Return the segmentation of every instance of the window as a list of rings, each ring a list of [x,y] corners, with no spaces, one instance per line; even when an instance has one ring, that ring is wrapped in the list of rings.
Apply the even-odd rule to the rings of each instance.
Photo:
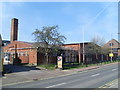
[[[8,43],[4,43],[4,46],[8,45],[6,44]]]
[[[16,53],[18,54],[19,57],[20,55],[20,53]]]
[[[114,51],[118,51],[118,48],[113,48],[112,50]]]
[[[28,56],[28,52],[27,53],[26,51],[25,56]]]
[[[109,43],[109,46],[113,46],[114,44],[113,43]]]
[[[23,52],[19,53],[21,54],[22,57],[24,53]]]

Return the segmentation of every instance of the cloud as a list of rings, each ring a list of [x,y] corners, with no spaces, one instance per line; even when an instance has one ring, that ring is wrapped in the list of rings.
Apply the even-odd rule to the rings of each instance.
[[[94,33],[96,33],[105,38],[107,41],[111,39],[111,34],[113,34],[113,38],[117,39],[117,34],[115,35],[112,33],[117,33],[118,29],[118,24],[116,23],[118,23],[117,19],[118,21],[118,17],[117,14],[118,16],[117,11],[117,3],[112,3],[111,5],[104,10],[101,14],[100,16],[99,14],[99,18],[98,16],[95,21],[94,20],[94,24],[93,22],[89,27],[88,26],[86,30],[88,30],[88,29],[92,31],[87,33],[89,36],[94,36],[93,32]]]
[[[111,34],[113,34],[113,38],[117,38],[116,39],[118,38],[116,37],[118,32],[118,8],[117,3],[113,3],[108,9],[107,7],[106,13],[108,14],[106,14],[101,22],[102,24],[103,22],[103,28],[104,26],[107,36],[105,36],[110,38],[111,36]],[[116,34],[115,35],[115,33],[116,33]]]
[[[111,35],[112,33],[112,37],[116,39],[117,39],[118,26],[118,22],[117,19],[118,21],[117,3],[115,3],[111,2],[113,3],[108,3],[100,4],[102,8],[101,9],[97,14],[89,11],[83,12],[80,16],[80,13],[78,13],[78,21],[79,25],[71,30],[72,31],[68,31],[64,32],[68,38],[68,42],[70,42],[70,40],[74,42],[82,42],[83,38],[81,37],[83,36],[82,33],[82,26],[84,26],[84,37],[85,39],[83,40],[88,41],[90,41],[92,37],[93,38],[96,35],[103,37],[105,40],[106,41],[110,40],[111,39]],[[68,9],[69,11],[69,8]],[[93,17],[94,16],[96,17]]]
[[[62,34],[66,36],[67,38],[67,42],[71,43],[74,42],[82,42],[83,38],[82,37],[82,26],[85,25],[85,30],[84,28],[85,34],[85,41],[89,41],[94,35],[98,35],[103,37],[107,39],[108,40],[113,32],[116,33],[117,26],[116,22],[117,16],[116,14],[118,12],[114,10],[118,10],[116,8],[116,4],[111,3],[110,7],[108,7],[106,6],[110,4],[109,3],[99,4],[101,5],[100,8],[96,6],[97,9],[92,8],[84,7],[85,3],[81,7],[79,3],[78,6],[80,10],[78,10],[76,9],[77,5],[70,3],[72,4],[62,4],[63,6],[61,10],[62,11],[58,11],[64,15],[66,16],[64,17],[68,17],[70,18],[66,18],[66,21],[61,24],[60,24],[62,28]],[[27,7],[22,3],[14,2],[16,3],[11,2],[13,3],[8,2],[10,3],[4,3],[4,9],[2,17],[5,24],[9,25],[9,27],[5,28],[5,29],[9,31],[7,33],[3,32],[4,38],[7,38],[10,32],[10,25],[11,18],[12,18],[16,15],[17,15],[15,10],[16,10],[17,7],[22,8],[25,6],[24,10],[20,11],[21,15],[22,16],[18,16],[20,20],[19,28],[20,30],[20,35],[23,35],[19,37],[21,41],[22,40],[26,39],[26,41],[31,39],[31,33],[34,29],[39,28],[37,29],[41,28],[38,26],[45,26],[49,21],[47,23],[47,17],[46,19],[44,15],[42,12],[41,13],[39,8],[39,14],[37,9],[31,10],[30,13],[24,14],[23,13],[23,11],[25,12],[27,11],[29,7]],[[88,26],[86,26],[86,22],[91,22],[93,23]],[[91,7],[91,3],[88,3],[87,5],[89,5]],[[34,15],[32,15],[30,14],[34,13]],[[24,19],[22,15],[22,14],[24,15]],[[67,20],[68,19],[69,22],[66,22]],[[96,12],[98,12],[99,11],[98,15]],[[26,35],[27,32],[27,37]],[[115,36],[114,34],[113,36]],[[106,7],[108,8],[105,8]],[[29,15],[31,16],[28,16]],[[34,16],[34,19],[33,17]],[[9,23],[6,23],[7,22]],[[30,25],[32,26],[29,26]],[[25,37],[27,38],[24,38]]]

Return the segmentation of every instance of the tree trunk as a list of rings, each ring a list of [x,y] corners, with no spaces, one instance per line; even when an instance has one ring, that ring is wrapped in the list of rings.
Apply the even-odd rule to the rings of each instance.
[[[102,59],[102,62],[104,57],[102,53],[101,55],[101,61]]]
[[[98,57],[96,52],[96,58],[98,64]]]
[[[97,52],[96,54],[96,59],[98,59]]]
[[[47,52],[46,55],[46,64],[49,64],[49,57]]]
[[[107,62],[108,60],[108,55],[106,56],[107,58]]]

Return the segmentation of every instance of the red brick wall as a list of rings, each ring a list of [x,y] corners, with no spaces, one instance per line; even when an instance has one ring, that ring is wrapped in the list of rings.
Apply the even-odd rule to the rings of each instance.
[[[56,62],[57,64],[57,57],[55,56],[50,56],[49,59],[49,63],[55,64]]]
[[[114,54],[114,57],[112,58],[116,59],[120,54],[120,50],[119,49],[120,45],[119,42],[114,39],[111,40],[104,45],[103,47],[105,47],[110,48],[110,52],[111,52],[111,48],[114,49],[115,48],[119,50],[117,51],[112,50],[112,51]],[[110,46],[110,43],[113,43],[113,46]],[[118,52],[118,54],[116,53],[114,53],[114,52]],[[109,58],[110,60],[110,57]]]
[[[76,60],[80,62],[79,63],[83,61],[81,57],[80,51],[81,45],[82,44],[77,43],[79,44],[66,44],[62,46],[69,48],[70,48],[74,50],[78,51],[78,60]]]
[[[37,54],[37,58],[38,64],[42,64],[46,62],[45,61],[44,58],[45,60],[44,54],[38,52]]]
[[[33,64],[37,64],[37,50],[32,48],[33,49],[21,49],[24,48],[29,48],[34,46],[31,45],[23,42],[17,41],[13,41],[13,42],[9,44],[3,48],[4,53],[7,52],[11,52],[9,53],[15,52],[14,48],[15,50],[15,44],[17,44],[17,50],[18,56],[22,61],[22,63],[28,63]],[[10,59],[12,60],[12,55]]]
[[[108,44],[113,43],[112,49],[113,48],[118,48],[118,41],[117,41],[113,39],[111,40],[104,45],[103,47],[111,48],[112,47]]]
[[[37,50],[35,49],[31,49],[29,53],[29,63],[36,64],[37,64]]]
[[[37,54],[37,58],[38,64],[42,64],[46,63],[46,59],[44,55],[44,54],[38,52]],[[57,64],[57,56],[49,56],[49,63],[55,64],[56,62]]]
[[[13,18],[11,24],[11,36],[10,39],[11,37],[11,42],[17,40],[18,36],[18,19]]]
[[[29,63],[29,53],[27,49],[25,50],[17,50],[18,56],[20,60],[21,58],[22,62],[23,63]],[[11,55],[10,58],[11,62],[12,60],[12,56],[14,55]],[[10,50],[12,51],[8,51],[11,52],[16,52],[14,50]],[[26,54],[27,51],[27,56]]]
[[[79,44],[67,44],[62,46],[65,46],[63,47],[71,48],[75,50],[79,50]]]
[[[5,51],[11,49],[9,48],[14,48],[15,44],[17,44],[17,48],[21,48],[30,47],[34,47],[32,45],[19,41],[13,41],[13,42],[9,44],[2,49]]]
[[[84,61],[83,60],[83,54],[82,53],[83,43],[77,43],[75,44],[66,44],[62,46],[66,47],[71,48],[75,50],[78,50],[78,59],[79,63],[86,62]],[[92,58],[92,60],[95,60],[95,55],[93,55]],[[84,46],[88,45],[90,43],[84,43]],[[85,60],[87,60],[87,57],[85,55]],[[98,55],[98,58],[100,58],[100,55]]]

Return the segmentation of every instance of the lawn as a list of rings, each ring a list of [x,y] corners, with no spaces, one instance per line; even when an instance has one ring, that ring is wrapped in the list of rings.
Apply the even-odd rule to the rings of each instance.
[[[56,69],[56,65],[54,64],[41,64],[43,65],[38,65],[38,67],[41,67],[45,69],[52,70]]]
[[[110,62],[112,61],[108,61],[100,63],[92,64],[87,64],[86,66],[86,64],[72,63],[64,63],[63,65],[63,69],[69,69],[82,68],[93,66],[97,66],[107,64],[120,62],[120,60],[118,60],[114,61]],[[43,65],[38,65],[38,67],[41,67],[45,69],[51,70],[55,70],[57,67],[57,65],[55,64],[41,64]]]

